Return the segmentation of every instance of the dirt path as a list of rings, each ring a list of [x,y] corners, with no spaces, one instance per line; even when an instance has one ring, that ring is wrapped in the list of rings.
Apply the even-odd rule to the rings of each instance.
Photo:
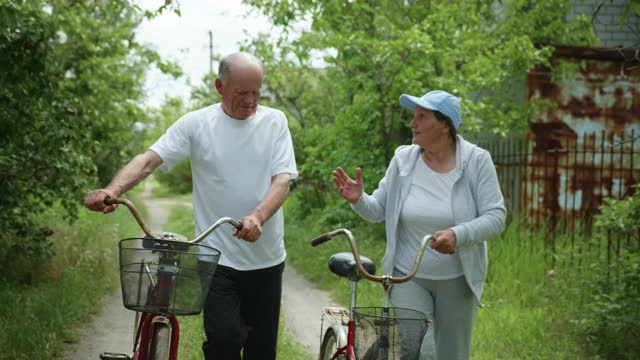
[[[282,304],[282,310],[286,331],[293,335],[301,344],[308,353],[312,354],[314,359],[319,357],[320,337],[320,331],[322,307],[330,305],[337,306],[337,303],[331,299],[326,291],[316,289],[312,284],[299,274],[290,266],[286,266],[284,270]]]
[[[330,300],[328,293],[314,288],[312,284],[299,274],[290,265],[285,267],[283,283],[282,312],[287,332],[297,339],[306,351],[317,359],[319,348],[321,307],[336,303]],[[117,292],[106,299],[104,307],[95,317],[92,322],[80,330],[79,334],[84,334],[77,343],[70,346],[65,353],[65,360],[77,360],[98,359],[98,355],[102,352],[109,352],[130,354],[133,342],[133,336],[134,312],[126,309],[122,305],[120,288]],[[165,199],[154,199],[150,197],[151,181],[145,181],[145,190],[141,197],[148,209],[149,227],[153,230],[160,230],[167,219],[170,207],[176,202]]]

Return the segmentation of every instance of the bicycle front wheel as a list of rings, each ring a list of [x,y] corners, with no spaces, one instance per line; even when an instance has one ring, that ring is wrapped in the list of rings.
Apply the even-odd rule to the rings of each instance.
[[[170,335],[170,329],[168,325],[164,323],[158,322],[154,323],[153,332],[153,337],[149,348],[150,360],[168,360],[170,355],[170,345],[171,340]]]

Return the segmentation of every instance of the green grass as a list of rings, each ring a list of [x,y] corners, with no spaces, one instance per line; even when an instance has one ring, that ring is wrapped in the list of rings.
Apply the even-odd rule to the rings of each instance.
[[[60,359],[67,344],[75,343],[79,338],[77,331],[99,311],[106,295],[112,293],[119,284],[117,243],[119,239],[140,235],[140,229],[127,209],[122,207],[117,211],[107,216],[81,209],[79,220],[69,226],[53,211],[43,219],[56,231],[51,238],[57,255],[45,263],[38,264],[34,283],[27,285],[0,282],[0,360],[21,360]],[[180,360],[202,359],[201,346],[204,336],[201,316],[184,316],[180,318],[181,329]],[[298,360],[311,358],[281,324],[278,345],[278,360]],[[194,232],[191,208],[175,207],[165,228],[192,238]],[[139,194],[142,188],[136,188],[129,196],[140,211],[143,219],[148,221],[142,201],[136,201],[135,194]],[[190,194],[176,198],[179,201],[190,202]],[[97,358],[97,354],[91,354],[90,358]]]
[[[578,271],[570,256],[558,256],[555,260],[555,270],[558,275],[554,278],[549,278],[546,273],[551,269],[549,251],[545,252],[543,239],[535,235],[521,236],[516,225],[509,227],[502,236],[489,241],[489,272],[482,301],[483,307],[479,309],[474,331],[472,350],[474,359],[578,359],[591,358],[581,346],[579,337],[570,324],[570,317],[580,305],[580,300],[575,299],[568,284],[577,283],[579,278],[587,274],[583,271]],[[318,216],[311,216],[304,220],[287,218],[285,236],[289,262],[300,272],[320,287],[332,292],[341,304],[348,304],[349,294],[349,282],[330,273],[326,264],[331,254],[350,250],[345,237],[336,237],[331,241],[315,248],[310,247],[308,240],[333,229],[319,225]],[[383,225],[363,222],[350,229],[356,239],[360,253],[371,258],[380,266],[385,245]],[[362,280],[358,286],[358,306],[381,306],[382,287]],[[292,211],[293,201],[284,211]],[[558,248],[564,247],[559,240]]]
[[[547,274],[552,268],[550,259],[545,255],[544,240],[536,235],[525,236],[519,235],[516,226],[510,226],[502,236],[489,242],[489,258],[490,268],[482,301],[485,306],[479,309],[478,316],[475,327],[473,343],[474,359],[573,359],[586,357],[568,323],[568,311],[563,311],[563,307],[573,307],[578,305],[567,299],[566,289],[557,287],[555,283],[568,281],[569,265],[561,261],[556,261],[557,278],[550,278]]]
[[[75,331],[101,308],[104,295],[112,292],[118,284],[117,256],[117,239],[139,233],[136,223],[128,212],[122,210],[107,216],[82,209],[78,221],[71,225],[67,224],[53,211],[44,219],[54,230],[54,234],[51,238],[57,255],[46,262],[37,265],[37,281],[27,286],[13,283],[0,283],[0,359],[10,360],[24,359],[32,360],[60,358],[65,344],[75,342],[79,337]]]
[[[542,237],[534,234],[523,235],[516,226],[510,226],[503,235],[489,242],[489,272],[474,331],[473,359],[572,359],[597,358],[586,350],[589,346],[576,330],[575,319],[582,319],[579,313],[589,289],[584,286],[598,268],[584,264],[598,264],[589,256],[589,246],[579,246],[584,240],[576,239],[574,248],[560,238],[556,241],[557,254],[551,257]],[[48,262],[37,266],[37,281],[29,286],[0,282],[0,359],[27,359],[31,360],[60,358],[65,344],[75,342],[78,337],[75,332],[99,310],[105,294],[111,293],[118,283],[116,240],[141,233],[127,210],[123,208],[110,216],[83,211],[78,221],[69,227],[52,212],[46,220],[56,230],[52,238],[57,255]],[[316,248],[309,246],[309,240],[318,235],[342,226],[330,227],[322,225],[327,210],[321,209],[305,219],[295,218],[296,198],[291,196],[285,205],[287,262],[320,287],[329,290],[338,303],[347,304],[349,297],[349,282],[330,273],[326,263],[332,253],[350,251],[345,237],[339,237]],[[361,254],[371,258],[379,265],[384,251],[384,225],[360,221],[350,228],[356,238]],[[201,316],[180,317],[182,330],[179,359],[201,359],[201,344],[204,338]],[[176,206],[164,228],[193,238],[192,212],[190,208]],[[311,359],[281,325],[278,346],[278,360]],[[381,304],[382,291],[379,285],[363,281],[359,283],[359,306],[375,306]],[[553,279],[546,275],[553,265],[557,275]]]
[[[145,181],[152,181],[151,196],[155,198],[170,198],[180,202],[192,202],[192,196],[191,192],[183,194],[177,194],[170,189],[169,187],[164,185],[160,183],[154,178],[150,178]]]

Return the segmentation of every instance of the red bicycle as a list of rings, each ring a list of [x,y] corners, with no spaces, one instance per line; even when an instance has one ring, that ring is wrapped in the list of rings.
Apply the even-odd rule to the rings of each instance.
[[[320,360],[338,359],[345,360],[389,360],[393,359],[414,360],[419,358],[419,352],[422,340],[431,322],[424,313],[415,310],[389,306],[389,291],[392,285],[409,281],[416,273],[424,251],[433,235],[427,235],[423,238],[411,272],[403,277],[383,276],[375,276],[376,266],[370,259],[359,255],[355,240],[350,231],[345,229],[338,229],[312,239],[311,246],[317,246],[340,234],[348,237],[351,253],[340,253],[332,255],[329,261],[329,268],[334,274],[351,280],[350,305],[348,309],[340,307],[324,307],[322,314],[320,350]],[[383,284],[384,294],[382,307],[360,307],[356,306],[357,294],[357,282],[363,278]]]
[[[227,217],[219,219],[195,239],[190,240],[179,234],[167,232],[153,233],[145,224],[136,208],[128,199],[105,199],[105,205],[122,204],[129,209],[146,235],[145,237],[124,239],[119,242],[120,276],[124,307],[136,311],[133,355],[106,352],[99,355],[101,360],[177,360],[180,329],[176,315],[196,315],[200,313],[220,256],[220,250],[198,243],[224,223],[229,223],[239,230],[243,227],[241,222]]]

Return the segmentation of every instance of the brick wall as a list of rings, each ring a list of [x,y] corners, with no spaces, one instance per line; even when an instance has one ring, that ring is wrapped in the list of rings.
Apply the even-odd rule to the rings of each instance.
[[[617,47],[634,48],[640,48],[640,18],[631,10],[625,24],[618,25],[630,0],[573,0],[573,11],[568,16],[569,21],[579,15],[584,15],[591,19],[600,4],[604,4],[600,7],[596,17],[593,20],[593,27],[595,34],[600,38],[600,47],[613,48]]]

